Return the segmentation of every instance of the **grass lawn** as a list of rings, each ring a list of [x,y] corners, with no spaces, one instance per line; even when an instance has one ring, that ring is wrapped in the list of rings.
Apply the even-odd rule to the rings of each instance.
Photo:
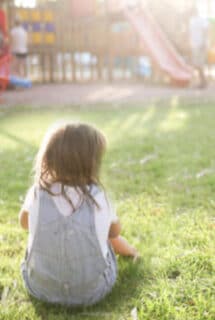
[[[12,111],[0,110],[0,255],[1,259],[0,268],[0,320],[27,320],[106,319],[121,320],[125,319],[170,320],[215,320],[215,314],[215,251],[214,239],[215,227],[214,211],[215,207],[215,109],[213,105],[195,106],[178,105],[160,106],[153,105],[146,107],[135,105],[118,108],[111,105],[103,108],[85,108],[37,110],[21,108]],[[139,250],[144,258],[135,265],[123,258],[118,258],[119,270],[118,280],[111,294],[97,306],[75,310],[70,310],[62,307],[50,306],[32,299],[25,291],[20,274],[20,265],[26,247],[27,235],[18,225],[17,215],[26,192],[31,183],[31,167],[41,139],[48,126],[59,119],[79,120],[93,123],[104,131],[109,141],[109,150],[105,158],[102,172],[103,182],[114,201],[123,226],[123,233]]]

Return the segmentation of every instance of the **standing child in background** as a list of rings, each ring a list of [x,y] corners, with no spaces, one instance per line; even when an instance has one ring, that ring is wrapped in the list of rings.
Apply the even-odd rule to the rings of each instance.
[[[191,13],[191,17],[189,23],[189,30],[190,46],[192,61],[193,66],[198,70],[200,81],[199,88],[205,88],[207,85],[207,80],[205,75],[205,71],[204,69],[207,62],[208,40],[208,24],[207,20],[200,16],[198,11],[196,7],[193,7]]]
[[[26,75],[26,60],[28,53],[28,35],[26,31],[22,25],[19,17],[17,17],[15,21],[15,25],[12,29],[10,34],[11,46],[11,50],[13,57],[13,59],[12,70],[14,74],[21,77],[25,77]]]
[[[91,305],[98,302],[110,292],[117,278],[117,266],[114,252],[127,256],[137,257],[137,251],[128,244],[126,240],[119,236],[120,232],[120,223],[108,199],[99,179],[100,164],[106,147],[106,140],[101,132],[89,125],[70,123],[56,128],[48,132],[38,153],[35,170],[35,183],[28,193],[24,204],[19,216],[22,228],[29,229],[28,246],[25,259],[21,268],[25,285],[29,293],[40,300],[47,302],[73,306],[86,305]]]

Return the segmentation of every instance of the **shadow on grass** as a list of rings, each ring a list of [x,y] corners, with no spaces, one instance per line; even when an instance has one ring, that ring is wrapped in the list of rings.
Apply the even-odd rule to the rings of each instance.
[[[13,141],[14,142],[23,146],[28,146],[26,147],[34,148],[34,146],[27,141],[21,138],[17,135],[12,134],[7,131],[3,129],[0,129],[0,135],[4,137]]]
[[[107,296],[100,302],[93,306],[85,307],[81,307],[75,308],[56,305],[52,305],[47,303],[41,302],[32,297],[30,299],[34,307],[36,314],[43,320],[47,319],[50,316],[62,316],[62,319],[71,319],[71,315],[78,319],[81,317],[93,319],[97,319],[105,318],[112,319],[114,315],[118,315],[126,310],[131,310],[133,307],[132,301],[137,300],[144,282],[146,283],[151,276],[149,271],[142,260],[134,264],[130,259],[124,258],[119,258],[118,266],[119,268],[118,278],[116,283],[111,293]]]

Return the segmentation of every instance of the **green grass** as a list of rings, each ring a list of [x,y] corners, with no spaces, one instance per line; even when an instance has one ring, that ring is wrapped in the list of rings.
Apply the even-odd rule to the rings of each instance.
[[[84,108],[41,110],[21,108],[12,111],[2,110],[0,114],[0,241],[0,293],[1,299],[0,320],[25,320],[33,319],[48,320],[79,319],[135,319],[135,311],[139,319],[156,320],[215,320],[215,306],[214,302],[215,290],[214,242],[215,220],[213,216],[215,207],[215,166],[214,129],[215,109],[212,105],[196,106],[173,106],[153,106],[143,107],[135,105],[120,108],[112,105],[101,108]],[[135,265],[123,258],[118,258],[119,270],[118,280],[111,294],[97,306],[75,310],[54,306],[48,306],[29,297],[23,286],[20,274],[20,264],[26,247],[27,233],[18,226],[17,215],[26,192],[31,183],[30,174],[33,160],[42,137],[48,126],[59,119],[81,120],[93,123],[104,131],[109,140],[109,149],[104,161],[102,173],[103,182],[114,201],[123,226],[123,234],[138,248],[142,255],[142,260]]]

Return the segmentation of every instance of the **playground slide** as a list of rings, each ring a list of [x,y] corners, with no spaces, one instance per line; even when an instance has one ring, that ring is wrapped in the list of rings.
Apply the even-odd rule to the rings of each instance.
[[[130,22],[141,37],[144,50],[151,56],[153,60],[163,72],[168,74],[171,78],[174,83],[179,85],[184,86],[188,85],[191,79],[192,75],[192,68],[188,66],[180,55],[173,46],[159,26],[147,10],[142,8],[141,10],[137,8],[130,9],[127,8],[123,10],[126,17]]]

